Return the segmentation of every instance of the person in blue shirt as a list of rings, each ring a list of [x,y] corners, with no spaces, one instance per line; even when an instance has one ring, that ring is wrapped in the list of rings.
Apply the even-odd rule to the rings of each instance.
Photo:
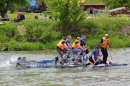
[[[70,35],[68,37],[67,35],[66,44],[69,48],[72,48],[72,46],[70,42],[72,38]]]
[[[86,36],[85,35],[81,35],[83,36],[80,38],[80,45],[84,50],[85,48],[85,52],[87,55],[89,51],[88,48],[89,48],[85,43]]]
[[[92,52],[91,53],[89,59],[90,63],[94,64],[95,65],[101,64],[102,62],[99,58],[103,55],[99,53],[100,51],[99,50],[99,46],[96,46]]]
[[[20,13],[20,14],[19,18],[15,18],[14,21],[15,22],[19,22],[26,19],[25,18],[25,17],[23,13]]]
[[[70,50],[71,49],[72,49],[71,41],[72,37],[71,35],[68,35],[66,40],[66,44]],[[67,57],[68,58],[70,58],[70,52],[69,50]]]
[[[87,36],[83,35],[82,36],[80,39],[80,44],[81,46],[85,46],[85,41],[86,37]]]

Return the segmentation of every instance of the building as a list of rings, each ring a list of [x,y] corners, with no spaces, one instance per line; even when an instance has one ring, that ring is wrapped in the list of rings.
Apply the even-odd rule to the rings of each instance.
[[[105,9],[105,4],[101,2],[97,3],[86,3],[88,2],[84,3],[86,2],[82,3],[79,5],[83,6],[85,11],[89,9],[89,8],[102,9],[100,10]]]

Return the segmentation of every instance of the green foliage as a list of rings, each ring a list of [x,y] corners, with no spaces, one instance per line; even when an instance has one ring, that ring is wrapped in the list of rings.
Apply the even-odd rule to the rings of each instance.
[[[16,24],[12,23],[10,24],[5,24],[1,26],[0,25],[0,29],[6,32],[14,32],[15,28],[16,28]]]
[[[51,42],[55,40],[61,36],[61,33],[58,31],[56,31],[54,30],[56,22],[54,21],[47,21],[49,20],[45,21],[40,20],[34,21],[27,20],[19,23],[21,25],[25,25],[26,30],[26,34],[28,35],[32,35],[35,40],[38,41],[43,42],[41,43]]]
[[[3,24],[5,25],[1,25],[0,30],[0,41],[3,42],[8,42],[10,39],[10,37],[14,36],[16,29],[15,31],[16,27],[16,24]]]
[[[82,21],[86,18],[83,17],[85,16],[83,12],[83,8],[81,6],[80,8],[79,1],[80,0],[70,0],[72,1],[68,0],[50,0],[49,2],[48,0],[48,4],[47,2],[48,6],[52,9],[53,15],[54,13],[56,17],[57,15],[58,20],[60,21],[58,26],[60,27],[58,29],[63,32],[65,33],[62,35],[66,35],[73,31],[73,30],[77,28],[77,24],[81,21]]]
[[[110,35],[109,40],[110,47],[114,48],[123,47],[130,47],[130,25],[130,19],[128,18],[110,18],[106,16],[99,16],[96,18],[92,19],[88,19],[78,22],[77,27],[78,28],[69,28],[69,30],[68,32],[64,32],[59,29],[59,21],[41,20],[27,19],[23,21],[16,23],[6,23],[0,26],[0,49],[5,46],[8,46],[9,50],[13,50],[17,49],[24,50],[34,50],[51,49],[55,49],[56,46],[59,41],[63,36],[65,37],[68,35],[66,34],[71,34],[73,38],[71,42],[71,45],[75,40],[75,38],[79,36],[80,38],[82,34],[83,34],[87,36],[86,43],[90,48],[94,48],[95,45],[99,44],[103,36],[107,33]],[[26,33],[23,35],[19,34],[17,30],[16,29],[18,25],[24,25],[24,27],[22,27],[26,29]],[[32,42],[27,42],[27,38],[29,34],[30,35],[33,37],[34,41]],[[11,37],[9,33],[13,33],[13,35]],[[7,35],[8,33],[8,37]]]
[[[27,51],[34,50],[42,50],[43,49],[43,45],[39,42],[33,43],[26,42],[22,44],[21,43],[22,50],[26,51],[25,50]]]
[[[125,47],[126,46],[126,42],[123,42],[126,40],[122,40],[117,37],[111,37],[110,40],[110,44],[112,48],[118,48]]]
[[[25,7],[27,5],[29,0],[0,0],[0,7],[1,5],[0,10],[0,14],[1,12],[2,17],[4,17],[8,10],[14,9],[16,7]]]
[[[121,7],[125,7],[123,6],[130,7],[130,1],[128,0],[102,0],[106,5],[112,9],[114,8]]]
[[[90,39],[87,39],[86,44],[90,49],[93,49],[96,45],[100,45],[100,43],[101,39],[92,38],[88,38]]]
[[[15,35],[14,39],[18,42],[25,42],[26,40],[25,36],[19,35],[20,34],[16,35]]]
[[[79,23],[78,28],[83,28],[81,29],[80,30],[81,34],[90,34],[94,35],[97,31],[99,26],[97,22],[92,19],[88,19],[88,20],[83,21]]]
[[[20,43],[15,41],[16,40],[12,40],[8,42],[6,46],[8,46],[8,50],[14,50],[14,48],[21,48]]]
[[[0,43],[0,49],[2,49],[2,46],[3,48],[1,41]]]
[[[5,34],[4,35],[0,35],[0,42],[4,43],[5,42],[9,42],[10,40]]]

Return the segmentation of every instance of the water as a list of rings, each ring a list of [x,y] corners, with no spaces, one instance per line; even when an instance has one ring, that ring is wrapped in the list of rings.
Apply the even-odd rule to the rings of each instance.
[[[54,51],[35,51],[27,52],[23,51],[19,52],[14,52],[10,51],[12,52],[0,52],[0,86],[130,86],[130,66],[121,67],[105,68],[99,68],[91,70],[87,68],[64,68],[60,69],[52,68],[39,68],[21,69],[15,69],[14,66],[9,64],[9,60],[14,60],[18,57],[20,56],[22,57],[26,56],[28,60],[39,60],[48,59],[52,59],[58,54]],[[111,60],[115,63],[126,63],[130,64],[130,48],[124,48],[120,49],[112,49],[110,52],[112,56],[113,60]],[[110,55],[108,58],[108,61],[110,61]]]

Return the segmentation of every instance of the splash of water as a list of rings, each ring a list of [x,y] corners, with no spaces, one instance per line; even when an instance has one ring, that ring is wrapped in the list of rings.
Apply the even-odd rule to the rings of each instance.
[[[0,62],[0,67],[7,67],[11,66],[11,63],[15,63],[17,59],[18,58],[13,56],[9,59],[5,59]]]

